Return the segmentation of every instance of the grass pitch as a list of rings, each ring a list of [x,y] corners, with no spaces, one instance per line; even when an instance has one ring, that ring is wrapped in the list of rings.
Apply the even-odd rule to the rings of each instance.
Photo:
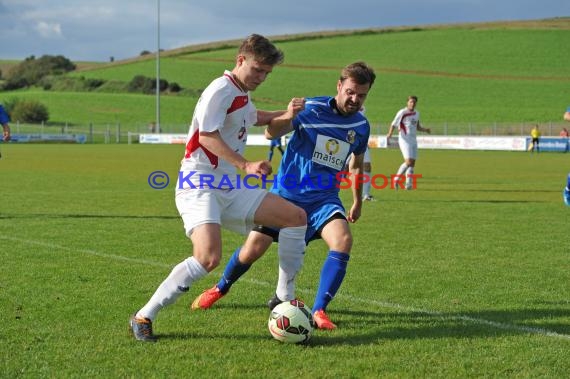
[[[562,202],[561,194],[569,167],[569,155],[497,152],[420,151],[416,173],[423,175],[415,192],[375,190],[376,202],[365,203],[363,219],[352,226],[355,242],[345,282],[328,311],[340,328],[334,332],[317,331],[308,346],[284,345],[271,338],[266,326],[268,312],[264,303],[273,294],[277,269],[276,250],[274,246],[211,311],[190,313],[188,306],[197,294],[217,281],[232,250],[244,241],[242,236],[225,232],[223,264],[208,277],[195,284],[188,295],[161,312],[154,326],[160,342],[150,345],[134,341],[127,333],[127,317],[145,303],[173,266],[190,254],[191,248],[174,205],[174,182],[165,190],[152,190],[146,181],[151,171],[162,170],[175,179],[182,153],[182,146],[3,145],[0,163],[0,260],[0,303],[2,326],[0,333],[0,376],[8,378],[68,377],[354,377],[565,377],[570,371],[570,259],[570,210]],[[320,240],[308,246],[304,269],[298,280],[299,296],[312,305],[326,248]],[[373,173],[394,174],[402,159],[398,150],[373,150]],[[267,149],[250,147],[249,157],[264,158]],[[342,192],[343,201],[350,206],[349,192]]]

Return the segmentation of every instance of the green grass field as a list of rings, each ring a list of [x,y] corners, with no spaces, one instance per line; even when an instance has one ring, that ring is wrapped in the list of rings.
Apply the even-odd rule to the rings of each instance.
[[[0,308],[3,312],[0,333],[0,376],[5,378],[76,377],[282,377],[286,378],[473,377],[562,378],[570,373],[570,259],[570,209],[563,204],[561,194],[568,172],[569,155],[504,152],[420,151],[416,173],[422,174],[417,191],[375,191],[378,201],[365,204],[363,219],[352,226],[355,242],[345,282],[328,311],[340,328],[334,332],[317,331],[308,346],[284,345],[271,338],[266,326],[268,312],[264,303],[273,294],[278,266],[274,246],[213,310],[189,313],[188,305],[197,294],[217,281],[232,250],[244,240],[242,236],[225,232],[223,265],[197,284],[179,302],[162,311],[154,326],[160,342],[150,345],[135,341],[126,333],[128,316],[144,304],[173,266],[192,253],[173,200],[174,183],[164,190],[151,190],[146,179],[152,171],[163,170],[175,178],[182,153],[182,146],[114,145],[9,145],[1,146],[0,264]],[[326,247],[320,240],[308,246],[304,268],[298,280],[299,296],[312,304]],[[373,173],[394,174],[402,158],[397,150],[373,150]],[[249,148],[248,158],[263,158],[265,148]],[[342,198],[349,204],[349,194],[343,191]]]

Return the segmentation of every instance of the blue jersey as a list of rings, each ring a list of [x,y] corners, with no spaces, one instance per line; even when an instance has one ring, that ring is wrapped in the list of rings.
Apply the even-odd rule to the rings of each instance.
[[[327,96],[306,99],[305,109],[293,119],[294,132],[288,143],[272,187],[271,192],[297,203],[310,203],[331,196],[338,197],[340,183],[337,174],[343,170],[346,160],[352,152],[357,155],[365,153],[370,133],[370,126],[367,119],[359,112],[349,116],[344,116],[339,113],[336,107],[336,100],[332,97]]]
[[[8,124],[10,120],[8,115],[2,105],[0,105],[0,125]]]

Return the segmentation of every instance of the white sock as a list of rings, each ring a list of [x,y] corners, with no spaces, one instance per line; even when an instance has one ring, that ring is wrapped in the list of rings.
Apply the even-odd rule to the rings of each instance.
[[[278,251],[279,259],[279,277],[276,292],[278,299],[285,301],[295,299],[295,277],[303,265],[305,245],[305,235],[307,226],[306,226],[284,228],[280,230],[279,235]]]
[[[399,168],[397,172],[397,175],[402,175],[407,170],[408,166],[405,162],[404,162]]]
[[[411,166],[406,170],[406,189],[412,189],[412,178],[408,175],[413,175],[414,173],[414,168],[415,167]]]
[[[207,271],[193,256],[176,265],[167,278],[162,282],[146,305],[137,312],[136,317],[147,318],[153,321],[160,310],[166,306],[173,303],[183,294],[188,291],[192,283],[207,275]]]
[[[372,180],[371,172],[369,171],[364,171],[364,175],[369,178],[369,181],[364,183],[363,188],[363,197],[365,197],[370,196],[371,184],[371,178]]]
[[[399,168],[397,172],[398,177],[394,179],[395,183],[395,185],[401,188],[401,186],[400,175],[404,175],[405,171],[408,169],[408,165],[404,162]]]

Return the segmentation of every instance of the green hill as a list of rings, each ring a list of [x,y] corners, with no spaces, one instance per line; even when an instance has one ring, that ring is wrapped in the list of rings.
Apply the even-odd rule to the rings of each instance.
[[[381,126],[388,124],[397,110],[403,106],[407,95],[416,94],[420,99],[418,106],[425,124],[437,125],[478,123],[490,125],[497,123],[523,124],[561,122],[561,115],[570,103],[570,50],[563,48],[570,39],[570,17],[546,20],[373,29],[271,37],[286,54],[285,63],[275,69],[265,84],[252,94],[258,108],[283,108],[291,97],[334,94],[336,80],[341,67],[356,60],[364,60],[375,68],[379,76],[367,102],[367,114],[372,122]],[[142,127],[155,119],[155,96],[104,92],[105,85],[102,90],[81,93],[46,91],[35,89],[13,93],[0,93],[0,100],[13,96],[35,98],[49,106],[51,123],[85,124],[91,122],[98,125],[120,123],[128,128]],[[181,84],[188,95],[161,95],[161,124],[166,125],[179,125],[183,131],[191,116],[199,91],[224,70],[233,67],[236,46],[240,41],[224,41],[217,43],[186,47],[161,53],[161,78]],[[128,83],[134,75],[156,76],[155,56],[149,55],[79,70],[69,75]]]

